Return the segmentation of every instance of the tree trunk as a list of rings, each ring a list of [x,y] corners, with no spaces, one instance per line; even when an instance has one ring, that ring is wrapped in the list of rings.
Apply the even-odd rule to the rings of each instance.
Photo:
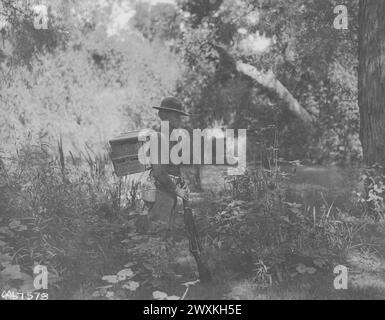
[[[362,144],[364,161],[366,165],[380,164],[385,167],[385,1],[381,0],[360,0],[359,5],[359,62],[358,77],[360,120],[360,137]]]

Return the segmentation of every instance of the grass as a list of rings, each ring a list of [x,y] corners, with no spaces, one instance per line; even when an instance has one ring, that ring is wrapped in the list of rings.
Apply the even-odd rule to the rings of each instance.
[[[120,181],[112,183],[90,164],[91,174],[83,174],[68,164],[64,167],[62,158],[56,166],[44,161],[38,165],[26,166],[7,175],[6,184],[2,185],[0,226],[8,230],[12,220],[19,219],[26,231],[13,230],[13,237],[0,238],[7,245],[0,250],[5,250],[13,257],[13,263],[22,265],[23,270],[27,270],[33,260],[48,264],[49,268],[59,274],[62,280],[52,291],[51,297],[59,299],[96,299],[93,295],[96,289],[107,284],[101,277],[116,274],[130,261],[134,275],[131,280],[140,284],[134,293],[123,289],[121,284],[113,284],[114,299],[152,299],[153,291],[162,291],[170,295],[183,296],[186,289],[183,284],[197,279],[196,265],[189,252],[181,215],[177,216],[176,229],[171,239],[165,240],[157,233],[142,235],[135,232],[133,184],[126,185]],[[247,189],[235,193],[230,190],[212,192],[204,191],[193,194],[197,225],[202,238],[214,279],[210,284],[197,283],[189,288],[185,300],[238,299],[260,300],[285,299],[385,299],[385,290],[380,279],[385,279],[383,264],[385,229],[381,223],[370,223],[358,218],[358,224],[338,220],[338,209],[349,215],[349,194],[354,184],[353,180],[340,185],[342,179],[335,179],[334,174],[330,175],[339,185],[333,185],[324,174],[324,170],[312,170],[310,180],[304,176],[278,191],[288,191],[289,201],[301,204],[303,209],[295,219],[290,215],[290,222],[299,222],[306,232],[301,235],[294,229],[295,244],[298,250],[318,243],[311,236],[329,236],[328,241],[340,245],[337,259],[331,260],[329,266],[312,274],[300,274],[282,279],[272,272],[273,282],[270,287],[263,287],[256,278],[255,261],[262,260],[268,267],[275,265],[268,260],[273,256],[286,259],[287,252],[274,250],[284,248],[285,241],[274,236],[277,226],[264,222],[263,217],[273,218],[273,222],[289,216],[280,197],[276,197],[269,181],[262,181],[263,197],[236,203],[233,195],[247,196]],[[333,266],[337,263],[346,263],[352,271],[348,290],[335,290],[333,286]],[[317,224],[324,215],[331,216],[325,233],[316,233]],[[218,168],[209,174],[206,167],[206,180],[215,175],[214,185],[219,186]],[[226,242],[239,244],[237,251],[225,246]],[[371,270],[363,261],[382,267]],[[292,269],[302,261],[294,257]],[[202,184],[209,189],[212,182],[205,180]],[[285,270],[287,275],[292,274],[294,270]],[[239,248],[246,249],[251,252],[240,252]],[[30,224],[22,222],[27,217]],[[54,246],[58,252],[51,251]]]

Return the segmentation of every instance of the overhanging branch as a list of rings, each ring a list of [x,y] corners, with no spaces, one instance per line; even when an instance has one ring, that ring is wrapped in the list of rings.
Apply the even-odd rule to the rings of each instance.
[[[240,61],[236,62],[234,58],[222,47],[217,45],[212,45],[218,53],[220,58],[220,62],[226,69],[230,69],[238,72],[243,74],[247,76],[264,87],[276,93],[282,100],[286,102],[289,110],[302,121],[305,125],[310,126],[312,122],[312,118],[309,114],[300,104],[283,84],[276,78],[274,74],[271,70],[266,73],[260,71],[252,65],[246,64]]]
[[[254,67],[248,64],[241,62],[237,62],[236,64],[238,72],[242,73],[249,77],[261,85],[270,90],[276,93],[282,100],[286,102],[290,111],[300,119],[307,125],[310,125],[312,122],[311,116],[309,114],[300,104],[289,91],[275,76],[271,70],[269,72],[265,73],[259,71]]]

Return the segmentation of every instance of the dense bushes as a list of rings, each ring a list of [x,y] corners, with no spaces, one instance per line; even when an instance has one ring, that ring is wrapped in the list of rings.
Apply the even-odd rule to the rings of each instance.
[[[166,50],[156,45],[151,45],[133,36],[122,43],[120,41],[104,40],[104,43],[89,44],[85,39],[78,48],[75,42],[66,50],[40,56],[33,61],[33,70],[20,66],[14,71],[14,75],[7,85],[1,89],[0,132],[2,139],[2,150],[15,153],[15,147],[22,146],[27,139],[34,143],[44,142],[56,146],[60,139],[66,157],[80,158],[85,158],[91,152],[101,155],[106,152],[106,145],[109,138],[114,134],[139,128],[150,127],[156,123],[151,105],[157,105],[163,96],[172,92],[179,75],[179,65]],[[91,56],[97,52],[103,58],[103,67],[98,66]],[[92,37],[102,36],[97,33]]]
[[[320,203],[310,199],[311,207],[302,196],[293,194],[293,179],[276,167],[271,170],[260,168],[248,169],[246,176],[232,177],[228,181],[231,186],[227,197],[223,197],[217,202],[216,213],[210,217],[210,233],[208,251],[217,259],[216,264],[221,266],[225,265],[236,270],[249,271],[251,277],[262,284],[277,282],[294,279],[296,275],[307,273],[306,268],[311,268],[311,273],[328,272],[333,264],[343,261],[345,255],[351,248],[371,245],[367,231],[377,223],[369,216],[353,216],[354,209],[353,194],[347,199],[343,189],[339,195],[335,194],[334,201],[327,202],[327,189],[321,188],[316,195],[322,199]],[[338,196],[343,197],[343,201],[334,202]]]
[[[72,291],[81,284],[78,280],[82,278],[82,283],[86,283],[99,275],[107,266],[111,264],[119,248],[116,244],[116,238],[122,230],[126,229],[124,221],[116,225],[109,223],[108,215],[113,213],[113,205],[116,185],[111,180],[110,172],[105,176],[92,177],[88,170],[72,166],[63,169],[59,162],[52,161],[42,149],[34,147],[26,147],[19,151],[19,157],[9,166],[5,166],[1,172],[0,177],[2,191],[2,208],[0,218],[1,255],[11,257],[11,264],[15,273],[10,280],[20,280],[18,269],[31,277],[34,264],[46,265],[51,276],[49,280],[51,295],[56,293],[62,295],[70,286]],[[13,287],[24,285],[23,281],[16,284],[11,281],[6,285]]]
[[[71,4],[81,16],[64,15],[56,18],[65,25],[65,39],[57,46],[34,48],[34,39],[22,49],[29,50],[28,62],[19,61],[16,50],[0,68],[7,77],[1,79],[0,104],[0,176],[0,236],[1,272],[5,270],[12,276],[6,286],[17,287],[22,284],[11,281],[31,278],[33,264],[46,264],[50,273],[56,276],[57,293],[68,298],[79,287],[107,272],[116,261],[123,258],[121,243],[127,230],[126,214],[135,207],[131,185],[114,177],[108,153],[108,140],[115,134],[139,128],[155,126],[157,121],[152,106],[158,105],[164,96],[173,94],[183,68],[176,57],[160,42],[150,42],[134,31],[116,29],[112,36],[106,28],[111,12],[101,8],[90,13],[88,7],[81,8],[83,2]],[[14,46],[13,32],[8,32],[4,40],[10,51],[19,49],[20,41]],[[24,18],[17,16],[7,28],[11,31],[25,27],[21,22]],[[61,4],[58,0],[52,7],[56,7]]]

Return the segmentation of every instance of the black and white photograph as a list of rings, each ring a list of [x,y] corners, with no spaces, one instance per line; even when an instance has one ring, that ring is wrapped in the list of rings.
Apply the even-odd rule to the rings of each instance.
[[[228,315],[243,318],[261,300],[385,300],[385,0],[0,0],[0,305],[11,300],[66,300],[127,301],[133,318],[154,319],[161,317]]]

